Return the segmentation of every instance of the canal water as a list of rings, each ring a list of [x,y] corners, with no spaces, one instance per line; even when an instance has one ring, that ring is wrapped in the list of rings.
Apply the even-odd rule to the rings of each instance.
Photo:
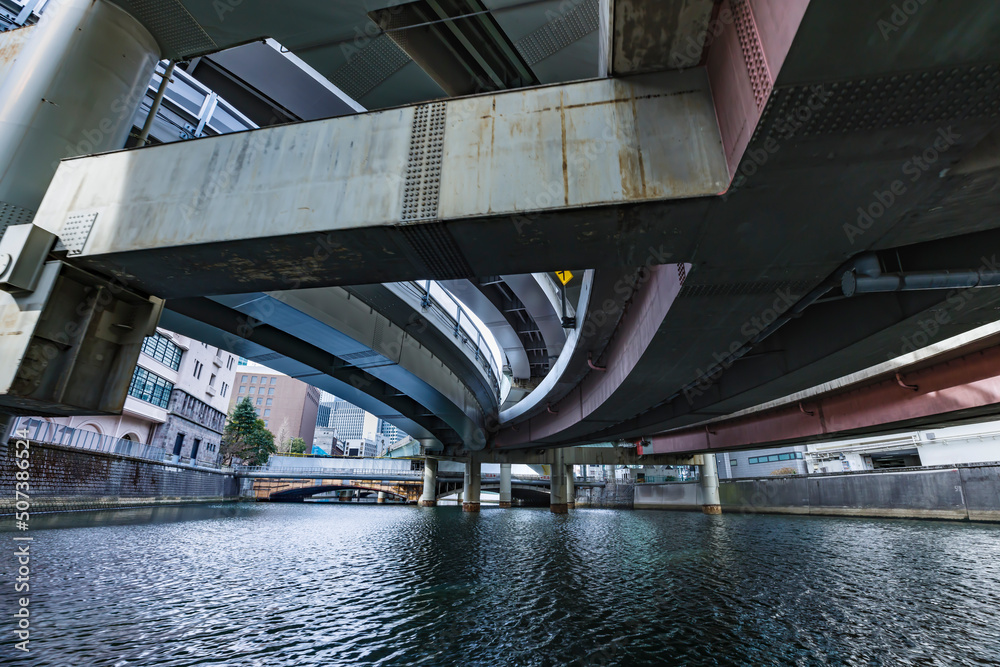
[[[159,666],[508,665],[973,665],[1000,664],[1000,525],[734,514],[721,516],[651,511],[579,510],[563,517],[544,510],[486,508],[477,516],[453,508],[329,504],[272,504],[148,509],[32,518],[30,653],[25,657],[14,650],[13,533],[0,535],[6,546],[0,559],[0,663],[40,666],[113,665]]]

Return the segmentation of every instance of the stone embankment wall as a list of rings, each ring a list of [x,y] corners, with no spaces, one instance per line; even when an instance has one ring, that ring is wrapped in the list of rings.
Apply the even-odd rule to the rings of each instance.
[[[38,512],[120,508],[151,505],[236,500],[240,489],[237,480],[230,474],[200,470],[118,455],[30,442],[29,449],[28,487],[20,489],[29,496],[30,512]],[[14,513],[16,508],[16,473],[21,472],[15,454],[15,437],[8,443],[0,443],[0,515]]]
[[[889,471],[782,477],[766,477],[724,481],[719,486],[724,513],[745,512],[852,516],[918,518],[982,521],[1000,521],[1000,463],[992,463]],[[698,483],[640,485],[635,488],[635,509],[700,510],[701,495]]]

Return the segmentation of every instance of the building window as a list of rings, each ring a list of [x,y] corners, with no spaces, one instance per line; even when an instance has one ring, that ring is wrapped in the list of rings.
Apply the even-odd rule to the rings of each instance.
[[[228,388],[228,384],[224,382],[222,385],[221,392],[221,396],[225,398]]]
[[[269,418],[271,410],[269,409],[265,409],[264,412],[264,416]]]
[[[231,354],[228,358],[227,363],[227,370],[232,370],[233,361],[234,359],[232,355]]]
[[[273,399],[272,398],[268,398],[266,401],[266,405],[270,407],[273,403]]]
[[[258,377],[256,376],[252,376],[251,381],[251,383],[257,383],[258,379]]]
[[[268,390],[268,394],[270,395],[274,395],[275,393],[275,388],[269,388]]]
[[[270,384],[274,385],[277,381],[277,378],[275,377],[271,377],[270,380]]]
[[[165,379],[141,367],[136,367],[129,389],[129,396],[145,401],[162,408],[167,408],[172,390],[174,385]]]
[[[247,386],[241,386],[239,389],[239,394],[243,394],[246,393]]]
[[[738,465],[738,461],[734,459],[730,460],[731,467],[735,467]]]
[[[269,427],[268,426],[268,420],[265,420],[265,428]]]
[[[156,332],[155,335],[145,338],[141,350],[143,353],[166,366],[174,370],[178,370],[180,365],[182,354],[182,349],[166,337]]]
[[[215,386],[214,384],[216,379],[216,375],[215,374],[211,374],[209,382],[209,386],[213,387]]]
[[[194,363],[193,371],[193,375],[196,379],[200,379],[200,374],[203,366],[197,359]]]
[[[255,394],[256,392],[256,387],[254,386],[250,386],[248,392],[250,394]]]
[[[257,403],[255,403],[259,406],[263,404],[263,398],[257,398]]]
[[[801,453],[786,453],[784,454],[772,455],[757,457],[751,457],[749,460],[749,464],[759,464],[791,460],[802,459],[803,457]]]
[[[242,378],[241,383],[247,383],[248,381],[248,376],[246,375],[242,375]]]

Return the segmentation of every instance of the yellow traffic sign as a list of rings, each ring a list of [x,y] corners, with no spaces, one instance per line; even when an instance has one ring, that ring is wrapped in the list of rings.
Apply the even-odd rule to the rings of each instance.
[[[574,277],[571,271],[565,270],[567,271],[556,271],[555,274],[559,278],[563,285],[567,285]]]

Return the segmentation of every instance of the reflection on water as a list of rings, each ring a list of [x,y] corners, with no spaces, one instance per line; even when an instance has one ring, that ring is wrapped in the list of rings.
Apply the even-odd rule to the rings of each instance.
[[[311,505],[219,505],[73,514],[33,518],[31,659],[16,662],[10,623],[0,636],[0,663],[33,665],[261,665],[434,665],[905,664],[1000,664],[1000,526],[908,521],[599,510],[579,510],[565,517],[543,511],[486,509],[479,515],[464,514],[456,507]],[[14,610],[12,557],[0,558],[0,605]]]

